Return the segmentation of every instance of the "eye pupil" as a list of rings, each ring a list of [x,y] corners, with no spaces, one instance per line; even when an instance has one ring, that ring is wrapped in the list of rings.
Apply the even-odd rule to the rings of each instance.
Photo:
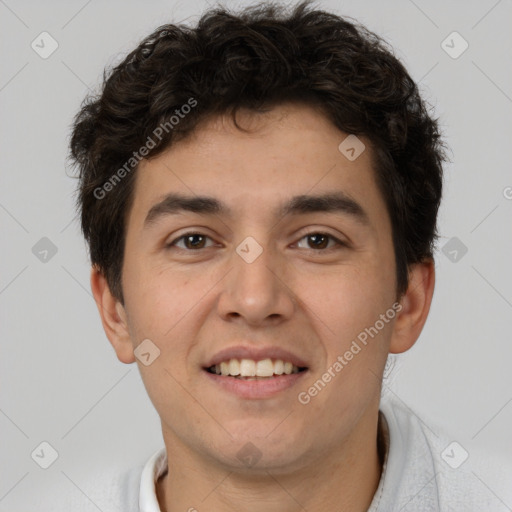
[[[326,243],[321,243],[327,241],[328,237],[326,235],[320,234],[312,234],[314,235],[309,235],[310,240],[314,240],[313,245],[317,248],[322,248],[326,246]],[[319,243],[317,243],[320,238],[323,241]]]
[[[198,234],[191,234],[186,237],[186,244],[188,247],[190,242],[191,247],[196,248],[200,246],[204,243],[204,238],[202,235]],[[194,243],[193,240],[198,238],[202,239],[198,243]]]

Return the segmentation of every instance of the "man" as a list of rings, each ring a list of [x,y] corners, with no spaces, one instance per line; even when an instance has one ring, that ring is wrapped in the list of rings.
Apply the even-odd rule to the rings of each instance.
[[[196,27],[165,25],[149,36],[106,76],[101,95],[89,98],[74,122],[71,152],[80,171],[79,208],[92,263],[91,286],[106,333],[120,361],[139,365],[144,384],[161,419],[164,447],[142,467],[130,471],[113,491],[116,510],[167,511],[368,511],[500,510],[492,493],[476,486],[463,466],[454,472],[440,457],[448,444],[399,403],[380,400],[386,356],[407,351],[418,339],[430,310],[435,278],[433,255],[442,185],[443,146],[437,126],[408,73],[382,40],[362,27],[301,2],[289,13],[273,4],[262,4],[235,14],[219,8],[205,13]]]

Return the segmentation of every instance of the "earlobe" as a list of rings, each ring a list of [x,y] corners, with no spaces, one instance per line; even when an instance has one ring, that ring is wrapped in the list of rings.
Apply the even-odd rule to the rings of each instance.
[[[112,295],[110,288],[105,277],[97,267],[93,266],[91,270],[91,289],[100,315],[104,330],[117,355],[118,359],[122,362],[128,364],[135,362],[135,358],[128,328],[126,312],[120,301]]]
[[[409,284],[407,290],[400,301],[402,308],[396,318],[390,345],[389,353],[401,353],[406,351],[412,347],[419,337],[428,316],[433,295],[435,280],[435,267],[432,259],[424,262],[411,265],[409,271]]]

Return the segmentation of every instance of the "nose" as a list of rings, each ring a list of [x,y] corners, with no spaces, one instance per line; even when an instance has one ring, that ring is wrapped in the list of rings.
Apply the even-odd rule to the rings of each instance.
[[[283,257],[279,256],[276,252],[262,246],[263,250],[259,256],[253,261],[249,258],[245,259],[234,250],[232,257],[232,269],[222,282],[222,288],[218,302],[218,313],[224,320],[231,321],[238,319],[252,326],[259,326],[265,323],[276,324],[286,320],[292,317],[297,301],[289,282],[290,274]]]

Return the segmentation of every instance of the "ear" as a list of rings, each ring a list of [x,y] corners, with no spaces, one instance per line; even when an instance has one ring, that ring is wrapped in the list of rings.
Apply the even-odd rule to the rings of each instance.
[[[429,312],[434,290],[435,280],[435,268],[433,260],[429,259],[428,261],[411,265],[409,269],[409,284],[407,289],[400,301],[402,308],[397,315],[394,326],[390,346],[390,353],[401,353],[406,351],[412,347],[420,335],[427,318]]]
[[[126,313],[124,308],[120,301],[112,295],[110,288],[105,277],[97,267],[93,266],[91,272],[91,287],[94,298],[99,311],[104,330],[117,355],[118,359],[122,362],[128,364],[135,362],[135,358],[128,327]]]

